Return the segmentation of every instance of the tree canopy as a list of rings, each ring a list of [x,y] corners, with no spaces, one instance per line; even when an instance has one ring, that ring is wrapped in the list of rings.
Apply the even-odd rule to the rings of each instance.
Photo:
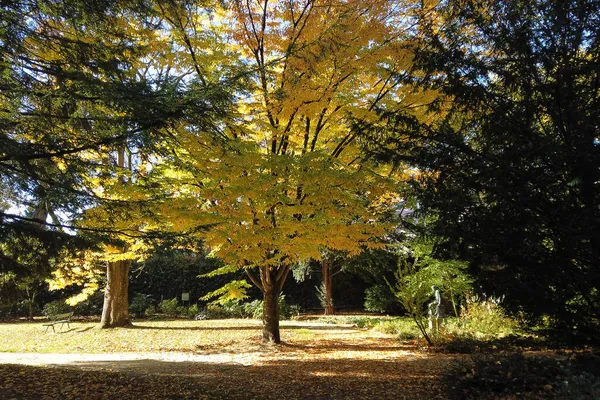
[[[600,268],[600,137],[598,125],[600,93],[599,84],[600,4],[596,1],[553,2],[540,0],[497,2],[458,1],[423,5],[416,14],[419,19],[413,85],[439,90],[440,96],[428,109],[437,119],[426,123],[402,112],[381,113],[387,123],[384,129],[371,125],[371,149],[382,159],[407,161],[428,172],[413,184],[423,213],[430,215],[430,231],[442,239],[437,254],[468,259],[488,292],[505,293],[507,304],[533,315],[551,314],[562,323],[582,329],[599,323],[598,283]]]
[[[95,277],[97,260],[108,263],[107,293],[114,282],[124,289],[131,260],[152,253],[149,238],[173,247],[206,251],[223,262],[210,275],[241,271],[264,293],[265,341],[279,342],[277,300],[290,269],[298,262],[327,261],[327,254],[355,255],[383,247],[404,215],[396,209],[401,201],[411,205],[419,228],[412,231],[432,246],[430,264],[451,266],[467,260],[482,290],[506,295],[506,305],[533,318],[549,314],[557,324],[593,332],[600,322],[600,136],[598,124],[600,109],[600,0],[420,1],[303,0],[299,1],[200,1],[106,0],[91,2],[72,0],[64,2],[5,1],[0,8],[0,274],[46,276],[60,258],[65,260],[54,278],[62,284]],[[248,283],[238,279],[214,294],[243,297]]]

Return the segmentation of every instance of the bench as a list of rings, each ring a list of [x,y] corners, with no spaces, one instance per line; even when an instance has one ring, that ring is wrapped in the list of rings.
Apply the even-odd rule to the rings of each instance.
[[[49,322],[44,323],[43,326],[47,326],[45,332],[47,332],[49,327],[52,327],[54,334],[55,330],[54,326],[58,324],[61,324],[61,330],[65,323],[68,327],[70,330],[70,322],[72,315],[73,317],[73,312],[69,312],[71,313],[56,314],[52,315],[48,315]]]

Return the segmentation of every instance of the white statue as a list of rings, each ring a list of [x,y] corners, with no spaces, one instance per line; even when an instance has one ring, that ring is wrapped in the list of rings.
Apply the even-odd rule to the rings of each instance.
[[[429,330],[433,331],[435,326],[436,333],[439,329],[439,319],[441,316],[441,310],[440,312],[441,304],[441,294],[439,289],[436,285],[432,285],[432,289],[434,293],[434,300],[428,306],[428,310]]]

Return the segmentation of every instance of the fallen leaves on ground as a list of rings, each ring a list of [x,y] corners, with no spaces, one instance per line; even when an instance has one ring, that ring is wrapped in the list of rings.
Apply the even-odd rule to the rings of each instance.
[[[416,342],[401,342],[391,335],[347,325],[330,325],[297,321],[285,322],[281,330],[283,345],[265,346],[259,341],[260,321],[229,320],[224,321],[176,321],[144,322],[131,329],[95,330],[86,325],[64,333],[41,335],[36,325],[17,324],[15,333],[9,338],[7,325],[0,327],[0,346],[30,349],[25,353],[1,353],[0,376],[0,399],[11,399],[282,399],[430,399],[469,398],[473,399],[554,398],[565,391],[558,386],[553,374],[548,374],[548,379],[533,379],[529,370],[516,368],[523,363],[506,364],[505,353],[496,353],[476,366],[467,355],[434,353],[421,349]],[[573,375],[593,386],[599,382],[596,373],[589,375]],[[561,360],[554,351],[546,355],[553,364]],[[535,387],[520,386],[521,382],[536,382]],[[39,342],[36,347],[30,347],[35,336]],[[48,350],[61,350],[51,355]],[[101,350],[95,355],[90,349]],[[37,347],[45,351],[33,352]],[[580,370],[590,371],[589,366]]]
[[[233,322],[229,321],[220,329],[217,323],[189,326],[186,331],[190,345],[186,353],[158,353],[163,355],[180,354],[183,361],[176,362],[170,358],[100,361],[90,354],[87,361],[68,364],[57,355],[44,355],[53,358],[48,366],[0,365],[0,388],[4,398],[33,399],[81,399],[185,399],[189,398],[270,399],[447,399],[447,391],[442,377],[450,358],[445,355],[431,355],[421,352],[413,345],[403,345],[392,336],[345,326],[327,326],[305,323],[292,323],[282,327],[283,344],[276,346],[263,346],[259,340],[259,325],[246,321],[237,323],[242,329],[236,330]],[[186,326],[163,326],[137,327],[138,330],[171,330],[175,335]],[[87,331],[71,337],[80,339],[94,334]],[[194,356],[205,357],[203,362],[185,361],[187,356],[192,361]],[[128,330],[115,330],[116,335],[124,335]],[[135,353],[141,358],[152,353]],[[152,348],[146,343],[140,343],[139,347]],[[145,338],[154,338],[151,332],[145,334]]]

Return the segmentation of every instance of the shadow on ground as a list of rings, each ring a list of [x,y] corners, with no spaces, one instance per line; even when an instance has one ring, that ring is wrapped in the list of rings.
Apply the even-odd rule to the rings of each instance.
[[[448,399],[448,393],[441,378],[446,365],[439,356],[435,358],[410,359],[389,361],[383,360],[292,360],[270,361],[260,365],[247,366],[230,363],[169,362],[156,360],[143,360],[112,362],[83,362],[67,367],[47,368],[11,365],[0,365],[0,389],[6,398],[32,399],[47,398],[74,398],[97,399],[107,398],[132,399],[172,399],[195,398],[244,399],[251,398],[274,399]]]

